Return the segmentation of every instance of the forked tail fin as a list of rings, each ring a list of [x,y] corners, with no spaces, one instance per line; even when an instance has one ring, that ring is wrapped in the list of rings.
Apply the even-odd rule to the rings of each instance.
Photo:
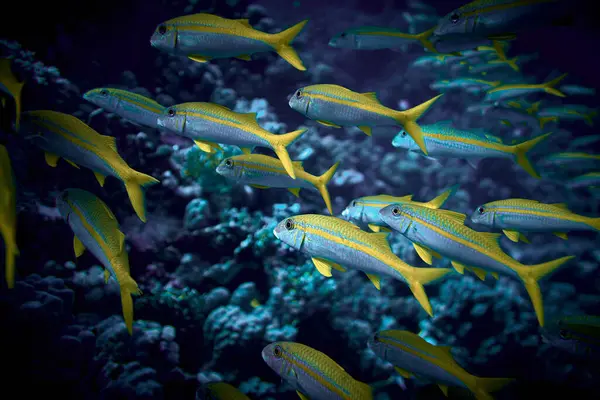
[[[407,133],[408,133],[425,155],[428,155],[422,131],[420,127],[417,123],[417,120],[444,94],[441,94],[423,103],[405,111],[397,111],[397,114],[395,118],[404,128]]]
[[[136,213],[142,222],[146,222],[146,215],[145,196],[144,189],[149,186],[159,183],[160,181],[148,175],[133,170],[133,174],[126,180],[124,182],[130,201]]]
[[[535,138],[521,143],[516,145],[511,146],[511,148],[518,164],[528,173],[533,177],[539,179],[540,177],[537,171],[536,171],[528,157],[527,153],[533,149],[537,145],[551,135],[551,133],[546,133]]]
[[[291,43],[302,30],[308,21],[309,20],[305,20],[281,32],[272,35],[272,45],[280,56],[290,64],[299,70],[304,71],[306,70],[306,68],[295,50],[291,45]]]
[[[542,87],[546,93],[554,95],[560,97],[566,97],[566,94],[555,88],[568,74],[566,73],[554,79],[541,84],[540,85],[541,89]]]
[[[334,175],[336,171],[340,164],[339,160],[323,174],[315,179],[314,185],[319,191],[325,203],[330,214],[333,215],[332,207],[330,197],[328,190],[327,185]]]
[[[453,271],[451,269],[445,268],[420,268],[412,267],[410,273],[405,273],[404,276],[408,284],[410,289],[417,300],[426,312],[433,318],[433,313],[432,308],[423,286],[436,281]]]
[[[289,133],[278,135],[273,135],[269,137],[269,141],[271,145],[289,176],[296,180],[295,172],[293,168],[293,164],[291,160],[288,152],[286,148],[304,133],[306,132],[306,129],[301,129]]]
[[[121,288],[120,293],[121,291],[122,308],[124,320],[128,331],[130,335],[132,335],[133,327],[133,311],[134,309],[132,295],[141,295],[142,293],[137,284],[130,276],[124,277],[124,282],[120,282]]]
[[[428,202],[422,205],[429,208],[436,209],[442,207],[447,200],[456,193],[460,185],[456,184],[451,187],[433,199]]]

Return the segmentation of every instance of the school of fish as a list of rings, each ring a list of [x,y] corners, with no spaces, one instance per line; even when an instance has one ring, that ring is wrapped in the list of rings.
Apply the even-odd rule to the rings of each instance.
[[[243,154],[222,159],[214,171],[234,183],[260,188],[285,188],[297,197],[302,189],[319,192],[330,215],[309,214],[292,216],[279,222],[272,233],[282,242],[307,255],[323,278],[351,270],[362,271],[379,291],[382,277],[404,281],[428,316],[435,315],[424,287],[452,274],[471,272],[484,281],[488,273],[497,280],[502,274],[523,283],[541,328],[546,326],[539,280],[575,258],[571,255],[526,266],[508,255],[500,245],[501,233],[480,232],[465,225],[467,215],[441,208],[459,188],[456,184],[427,202],[414,201],[412,193],[401,196],[374,194],[352,200],[336,218],[327,186],[341,163],[335,162],[319,176],[306,171],[300,161],[291,160],[286,147],[301,138],[306,128],[276,135],[259,126],[256,113],[244,114],[211,102],[191,102],[165,107],[151,99],[129,91],[107,87],[91,89],[82,98],[137,125],[160,130],[189,139],[204,152],[219,155],[223,144],[239,146]],[[577,104],[545,108],[525,100],[531,95],[566,96],[595,94],[595,90],[562,83],[567,73],[540,83],[481,79],[499,68],[520,69],[521,57],[507,58],[509,42],[516,39],[521,31],[554,23],[564,10],[564,0],[476,0],[449,13],[423,33],[409,34],[387,27],[354,27],[338,34],[329,40],[330,47],[361,50],[397,49],[415,42],[434,55],[421,57],[414,66],[466,67],[472,75],[433,82],[431,88],[443,93],[405,111],[384,106],[374,92],[360,93],[335,84],[317,84],[299,88],[290,97],[288,107],[328,128],[356,127],[370,137],[375,126],[394,126],[399,129],[392,146],[431,158],[462,158],[475,168],[482,159],[512,159],[530,176],[540,179],[541,171],[560,176],[568,189],[586,188],[592,191],[600,188],[600,156],[575,150],[600,140],[598,137],[580,138],[569,151],[545,156],[538,164],[531,161],[530,153],[553,134],[543,131],[546,124],[556,124],[563,120],[580,120],[591,126],[598,111]],[[114,137],[102,135],[74,116],[51,110],[21,111],[21,82],[14,76],[9,59],[0,59],[0,93],[4,110],[11,101],[14,112],[10,129],[43,151],[46,163],[53,168],[61,158],[75,168],[89,168],[102,187],[108,175],[123,182],[132,206],[140,220],[146,223],[145,190],[160,181],[132,168],[120,157]],[[203,63],[216,59],[235,58],[250,61],[255,53],[273,51],[298,70],[307,70],[291,43],[309,21],[303,21],[279,33],[270,34],[254,29],[246,19],[233,20],[202,13],[174,18],[159,24],[149,40],[152,48]],[[123,316],[128,332],[133,335],[133,299],[143,293],[131,275],[125,239],[115,216],[106,203],[89,191],[70,187],[56,197],[56,207],[73,232],[74,257],[88,249],[104,267],[106,284],[113,278],[120,288]],[[510,384],[512,378],[482,378],[469,374],[453,358],[450,347],[436,346],[409,331],[381,330],[365,343],[376,355],[393,364],[403,378],[415,377],[438,385],[446,396],[452,387],[468,389],[479,400],[493,399],[490,393]],[[373,387],[357,380],[326,354],[300,343],[278,342],[267,345],[262,352],[263,361],[294,388],[301,400],[373,400]],[[566,240],[568,231],[600,231],[600,218],[578,215],[563,204],[544,204],[534,199],[512,199],[493,200],[476,208],[469,217],[472,223],[499,230],[513,242],[528,241],[528,233],[549,233]],[[447,120],[421,126],[417,121],[447,91],[461,90],[483,99],[466,110],[509,124],[524,124],[534,131],[533,137],[509,143],[483,129],[460,130]],[[5,275],[8,288],[13,288],[16,276],[15,263],[19,252],[16,237],[16,184],[8,151],[0,144],[0,230],[5,246]],[[557,341],[574,352],[589,354],[592,349],[581,344],[590,327],[598,328],[597,317],[569,317],[545,327],[545,341]],[[394,254],[387,240],[391,233],[405,236],[428,267],[411,266]],[[249,399],[246,395],[224,381],[205,385],[205,396],[217,399]],[[270,149],[275,156],[252,153],[255,146]],[[432,266],[445,257],[454,269]]]

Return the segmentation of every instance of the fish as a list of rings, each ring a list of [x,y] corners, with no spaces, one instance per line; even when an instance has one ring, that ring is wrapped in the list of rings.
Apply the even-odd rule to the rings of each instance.
[[[484,204],[477,207],[471,216],[471,222],[493,228],[502,229],[504,233],[510,240],[517,242],[521,232],[549,232],[567,240],[566,232],[575,231],[600,231],[600,218],[592,218],[576,214],[570,211],[565,203],[547,204],[535,200],[521,199],[505,199]]]
[[[84,99],[109,112],[114,113],[127,120],[133,123],[151,128],[158,128],[157,122],[158,116],[165,112],[166,107],[149,98],[130,91],[112,88],[97,88],[88,91],[83,96]]]
[[[494,41],[494,49],[498,59],[490,60],[489,59],[488,63],[493,64],[505,64],[518,73],[520,70],[517,61],[519,57],[515,57],[511,59],[508,59],[505,52],[503,42],[498,41]]]
[[[457,89],[464,90],[469,93],[478,94],[483,93],[494,87],[498,86],[502,83],[499,81],[489,81],[472,78],[459,78],[452,80],[440,80],[433,82],[430,86],[431,89],[443,92],[450,90]]]
[[[445,396],[448,396],[448,386],[453,386],[465,388],[471,391],[477,400],[494,400],[489,393],[499,390],[515,380],[511,378],[485,378],[474,376],[462,368],[453,357],[449,346],[438,346],[431,344],[421,337],[409,331],[391,330],[384,330],[376,333],[368,339],[368,347],[379,357],[391,363],[400,375],[407,378],[414,377],[435,383],[439,386]]]
[[[379,215],[379,210],[390,204],[405,202],[412,202],[427,207],[436,209],[442,207],[449,198],[455,194],[460,185],[454,185],[433,199],[428,202],[417,202],[412,199],[412,195],[408,195],[400,197],[382,194],[382,195],[360,197],[351,201],[349,205],[344,209],[341,215],[351,222],[359,225],[366,226],[374,232],[389,231],[385,223],[382,222]]]
[[[580,95],[593,96],[596,94],[596,89],[592,88],[590,88],[578,85],[561,85],[559,89],[560,91],[572,96],[576,95]]]
[[[561,152],[552,154],[541,159],[536,163],[536,167],[540,170],[548,169],[551,170],[556,170],[557,173],[564,175],[580,175],[589,172],[594,172],[600,170],[600,154],[591,154],[584,152]]]
[[[133,304],[132,295],[138,296],[143,293],[130,274],[129,258],[125,246],[125,236],[120,229],[116,217],[105,203],[93,194],[81,189],[71,188],[63,191],[56,199],[56,205],[62,217],[72,230],[74,234],[73,245],[76,258],[80,257],[87,248],[105,268],[104,275],[106,284],[112,276],[118,284],[120,289],[122,308],[125,324],[130,335],[133,331]]]
[[[20,128],[21,104],[21,92],[25,82],[20,82],[11,69],[11,59],[5,58],[0,58],[0,92],[14,101],[15,109],[15,115],[14,119],[15,123],[15,130],[18,132]],[[0,104],[0,111],[5,108],[6,104],[4,99],[0,98],[2,101]]]
[[[275,237],[293,248],[306,254],[310,257],[318,271],[325,277],[331,277],[332,268],[344,273],[348,268],[363,271],[379,291],[380,289],[380,276],[388,276],[406,282],[414,296],[423,308],[429,315],[433,316],[432,308],[423,286],[436,281],[452,271],[447,268],[416,268],[404,262],[393,253],[388,242],[388,232],[370,233],[362,230],[357,226],[349,222],[336,217],[311,214],[305,214],[287,218],[278,223],[273,232]]]
[[[146,222],[145,196],[144,192],[147,187],[160,183],[157,179],[132,169],[118,154],[115,137],[100,134],[77,118],[71,115],[49,110],[39,110],[23,113],[32,134],[27,136],[28,141],[45,151],[45,160],[49,166],[55,167],[59,158],[63,158],[70,164],[79,168],[79,164],[92,170],[101,186],[104,186],[105,176],[113,176],[123,182],[134,210],[141,221]]]
[[[328,44],[330,47],[339,48],[362,50],[393,49],[400,49],[404,46],[413,42],[418,42],[426,49],[432,52],[437,52],[436,50],[428,39],[433,33],[434,27],[419,34],[410,34],[394,29],[382,27],[365,26],[363,27],[351,28],[340,33],[331,38]]]
[[[519,32],[558,23],[568,10],[569,2],[560,0],[525,0],[521,1],[509,0],[476,0],[462,6],[450,12],[440,19],[434,32],[436,36],[456,35],[470,37],[479,37],[491,39],[509,40],[515,38]]]
[[[15,181],[10,158],[6,147],[0,144],[0,233],[3,239],[5,248],[5,276],[8,288],[13,290],[15,282],[15,258],[19,253],[16,237],[16,226],[17,222],[16,211],[16,194]]]
[[[592,172],[578,176],[569,180],[565,183],[568,188],[573,190],[574,189],[584,188],[591,189],[600,189],[600,172],[596,171],[597,172]]]
[[[555,88],[568,74],[566,73],[556,78],[540,84],[507,84],[498,86],[489,90],[488,91],[483,101],[486,102],[494,102],[507,101],[516,98],[522,98],[529,95],[539,93],[545,93],[560,97],[566,97],[566,94]]]
[[[600,317],[591,315],[575,315],[571,316],[563,316],[556,318],[542,330],[541,335],[544,342],[548,343],[554,347],[567,352],[575,356],[596,359],[600,356]]]
[[[511,126],[523,125],[534,131],[542,129],[549,123],[558,122],[558,117],[542,117],[534,110],[526,109],[516,102],[503,103],[497,102],[495,103],[483,103],[471,105],[467,108],[467,112],[471,113],[475,113],[485,117],[496,119],[504,125]]]
[[[491,46],[494,42],[487,38],[474,36],[456,35],[449,35],[439,36],[434,34],[430,39],[430,41],[436,52],[441,53],[459,53],[466,50],[470,50],[482,46]]]
[[[375,92],[363,93],[357,93],[339,85],[327,84],[317,84],[298,89],[291,97],[289,103],[290,107],[301,114],[326,126],[338,128],[342,126],[355,126],[371,137],[372,126],[402,126],[415,141],[424,153],[428,154],[419,128],[416,120],[429,109],[434,102],[443,95],[439,95],[413,108],[403,111],[394,110],[381,104]]]
[[[333,177],[340,163],[336,163],[320,176],[313,175],[305,171],[301,161],[293,161],[292,163],[296,179],[291,178],[285,169],[282,163],[279,159],[265,155],[259,154],[243,154],[223,159],[216,169],[218,174],[236,182],[246,184],[256,188],[287,188],[293,195],[298,196],[301,189],[306,189],[318,191],[321,195],[325,203],[330,214],[333,214],[329,193],[326,186]]]
[[[518,278],[523,282],[531,300],[540,326],[544,327],[544,313],[542,296],[538,281],[565,264],[575,256],[568,256],[540,264],[534,265],[524,265],[506,254],[499,245],[500,233],[478,232],[464,225],[466,215],[457,218],[455,213],[447,215],[442,209],[434,210],[413,204],[399,203],[385,207],[380,212],[380,216],[385,223],[411,241],[434,251],[451,260],[451,263],[460,274],[467,268],[472,270],[481,280],[489,271],[495,278],[500,274]]]
[[[266,346],[262,351],[262,357],[266,364],[272,369],[294,389],[301,400],[330,400],[334,399],[345,400],[373,400],[372,390],[370,386],[353,378],[344,368],[324,353],[303,344],[294,342],[274,342]]]
[[[575,121],[582,120],[589,126],[593,126],[594,118],[598,115],[598,111],[582,105],[564,105],[553,107],[547,107],[540,110],[539,115],[543,117],[553,117],[562,120],[570,120]]]
[[[230,384],[225,382],[211,382],[203,386],[204,387],[200,390],[204,393],[202,399],[213,400],[250,400],[250,398],[243,393],[238,389]]]
[[[274,51],[281,57],[295,68],[301,71],[305,71],[306,67],[291,44],[298,34],[302,31],[308,20],[304,20],[293,26],[279,33],[271,34],[254,29],[247,19],[229,19],[206,13],[199,13],[174,18],[159,24],[152,35],[150,41],[151,45],[161,51],[174,55],[183,55],[194,61],[203,63],[215,59],[235,57],[244,60],[251,60],[251,54]]]
[[[504,144],[501,139],[489,134],[482,130],[462,130],[452,127],[450,121],[442,121],[435,124],[421,126],[425,142],[429,151],[429,157],[452,157],[466,159],[472,166],[476,168],[480,160],[486,158],[495,158],[514,159],[531,177],[541,178],[531,163],[528,154],[537,145],[548,137],[550,133],[544,134],[524,142],[512,145]],[[405,131],[400,131],[392,141],[392,146],[416,152],[420,151],[408,136]]]
[[[159,126],[179,135],[192,139],[200,149],[206,152],[213,152],[215,146],[219,148],[218,144],[236,145],[240,147],[244,153],[249,154],[255,146],[270,148],[276,153],[290,177],[296,178],[292,162],[286,148],[302,135],[307,129],[302,129],[283,134],[274,134],[261,127],[258,123],[256,113],[237,113],[226,107],[217,104],[204,102],[190,102],[169,107],[157,120]]]
[[[573,151],[581,147],[587,147],[592,145],[595,143],[600,141],[600,135],[589,135],[581,137],[575,138],[569,142],[569,151]]]

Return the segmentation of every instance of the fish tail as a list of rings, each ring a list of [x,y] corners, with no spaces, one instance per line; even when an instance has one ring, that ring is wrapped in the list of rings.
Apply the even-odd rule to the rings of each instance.
[[[426,49],[434,53],[439,53],[432,43],[429,39],[433,34],[434,30],[435,32],[436,27],[434,27],[430,29],[419,34],[415,35],[415,39],[419,41],[423,46]]]
[[[543,88],[546,93],[554,95],[560,97],[566,97],[566,94],[555,88],[555,86],[559,84],[568,74],[566,73],[554,79],[544,83],[540,85]]]
[[[535,138],[521,143],[516,145],[510,146],[516,159],[516,162],[528,173],[533,177],[538,179],[541,178],[531,163],[530,159],[528,158],[527,153],[530,151],[538,144],[548,137],[552,133],[546,133]]]
[[[406,279],[409,285],[411,291],[417,300],[429,316],[433,317],[433,311],[427,295],[425,292],[423,285],[432,283],[443,277],[453,270],[446,268],[417,268],[413,267],[411,273],[411,277]]]
[[[558,118],[554,116],[550,116],[552,117],[540,117],[539,119],[539,123],[540,129],[543,129],[546,123],[553,122],[558,120]]]
[[[567,256],[559,259],[536,265],[527,265],[521,266],[515,270],[522,280],[529,295],[531,300],[539,323],[542,328],[544,325],[544,313],[542,296],[538,282],[540,279],[551,273],[563,265],[568,261],[574,258],[574,256]]]
[[[356,381],[356,383],[359,389],[358,390],[360,394],[357,398],[363,399],[366,400],[373,400],[373,387],[361,381]]]
[[[494,60],[489,61],[488,63],[491,64],[506,64],[512,69],[517,72],[520,70],[517,64],[518,57],[515,57],[511,59],[502,58]]]
[[[408,110],[397,112],[396,120],[403,125],[406,131],[417,144],[426,156],[428,154],[426,148],[422,130],[416,121],[427,111],[436,100],[440,98],[444,94],[441,94],[419,105]]]
[[[505,386],[514,381],[514,378],[483,378],[475,377],[475,386],[472,390],[477,400],[493,400],[493,397],[488,393],[497,391],[501,389]]]
[[[19,251],[14,238],[9,238],[7,241],[7,236],[3,235],[5,239],[5,273],[7,285],[9,289],[13,289],[15,281],[15,258],[19,253]]]
[[[160,181],[148,175],[135,171],[134,174],[124,182],[130,201],[136,213],[142,222],[146,222],[146,210],[144,189],[149,186],[159,183]]]
[[[333,215],[332,207],[329,193],[327,187],[327,185],[334,175],[336,171],[340,164],[339,160],[332,166],[323,174],[321,176],[317,177],[314,184],[319,191],[325,203],[330,214]]]
[[[586,223],[598,231],[600,231],[600,218],[589,218],[589,221]]]
[[[21,111],[21,92],[25,82],[19,82],[13,73],[11,67],[11,59],[4,58],[0,60],[0,78],[4,78],[2,82],[6,88],[12,95],[14,99],[16,115],[15,120],[15,128],[18,133]]]
[[[306,132],[306,129],[302,129],[280,135],[273,135],[274,139],[271,139],[271,145],[273,149],[282,163],[287,173],[294,179],[296,179],[295,173],[293,167],[293,165],[287,150],[286,147],[293,143],[296,139]]]
[[[121,288],[120,293],[121,291],[122,309],[125,323],[128,331],[130,335],[132,335],[133,327],[133,311],[134,309],[132,295],[141,295],[142,293],[137,284],[130,276],[126,276],[121,284],[120,281]]]
[[[591,111],[591,112],[586,114],[583,116],[585,123],[589,126],[593,126],[593,119],[597,114],[597,112],[595,111]]]
[[[454,195],[460,186],[461,185],[457,184],[451,187],[433,199],[426,203],[424,203],[424,206],[429,208],[436,209],[440,208],[450,197]]]
[[[298,70],[305,71],[306,68],[295,50],[291,45],[291,43],[302,30],[308,21],[309,20],[305,20],[281,32],[272,35],[273,45],[276,51],[281,57]]]

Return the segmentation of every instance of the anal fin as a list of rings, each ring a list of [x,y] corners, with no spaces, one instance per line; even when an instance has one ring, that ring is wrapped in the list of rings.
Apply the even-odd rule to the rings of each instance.
[[[45,155],[45,160],[48,165],[52,167],[56,167],[57,165],[57,163],[60,157],[58,155],[51,153],[46,152]]]
[[[381,286],[380,285],[380,277],[376,275],[367,273],[366,274],[369,279],[373,284],[376,288],[378,290],[380,290]]]
[[[210,57],[208,57],[200,55],[189,55],[188,58],[193,61],[197,62],[202,63],[208,62],[210,59]]]
[[[301,188],[288,188],[288,191],[292,193],[295,197],[299,197],[299,195]]]
[[[503,232],[510,240],[514,242],[518,242],[519,240],[520,233],[518,231],[504,230],[503,231]]]
[[[446,385],[438,384],[438,386],[445,396],[448,397],[448,386]]]
[[[81,241],[75,236],[74,235],[73,242],[74,251],[76,258],[77,258],[81,256],[84,252],[85,251],[85,247]]]
[[[568,238],[567,233],[561,232],[554,232],[554,235],[564,240],[568,240]]]
[[[94,174],[101,187],[103,187],[105,182],[106,176],[103,175],[97,172],[94,172]]]
[[[80,167],[72,161],[67,159],[64,160],[74,167],[78,169],[80,169]]]
[[[334,124],[330,122],[319,120],[317,120],[317,122],[325,126],[337,128],[341,128],[341,126]]]
[[[369,136],[372,136],[372,128],[369,126],[358,126],[359,129]]]

